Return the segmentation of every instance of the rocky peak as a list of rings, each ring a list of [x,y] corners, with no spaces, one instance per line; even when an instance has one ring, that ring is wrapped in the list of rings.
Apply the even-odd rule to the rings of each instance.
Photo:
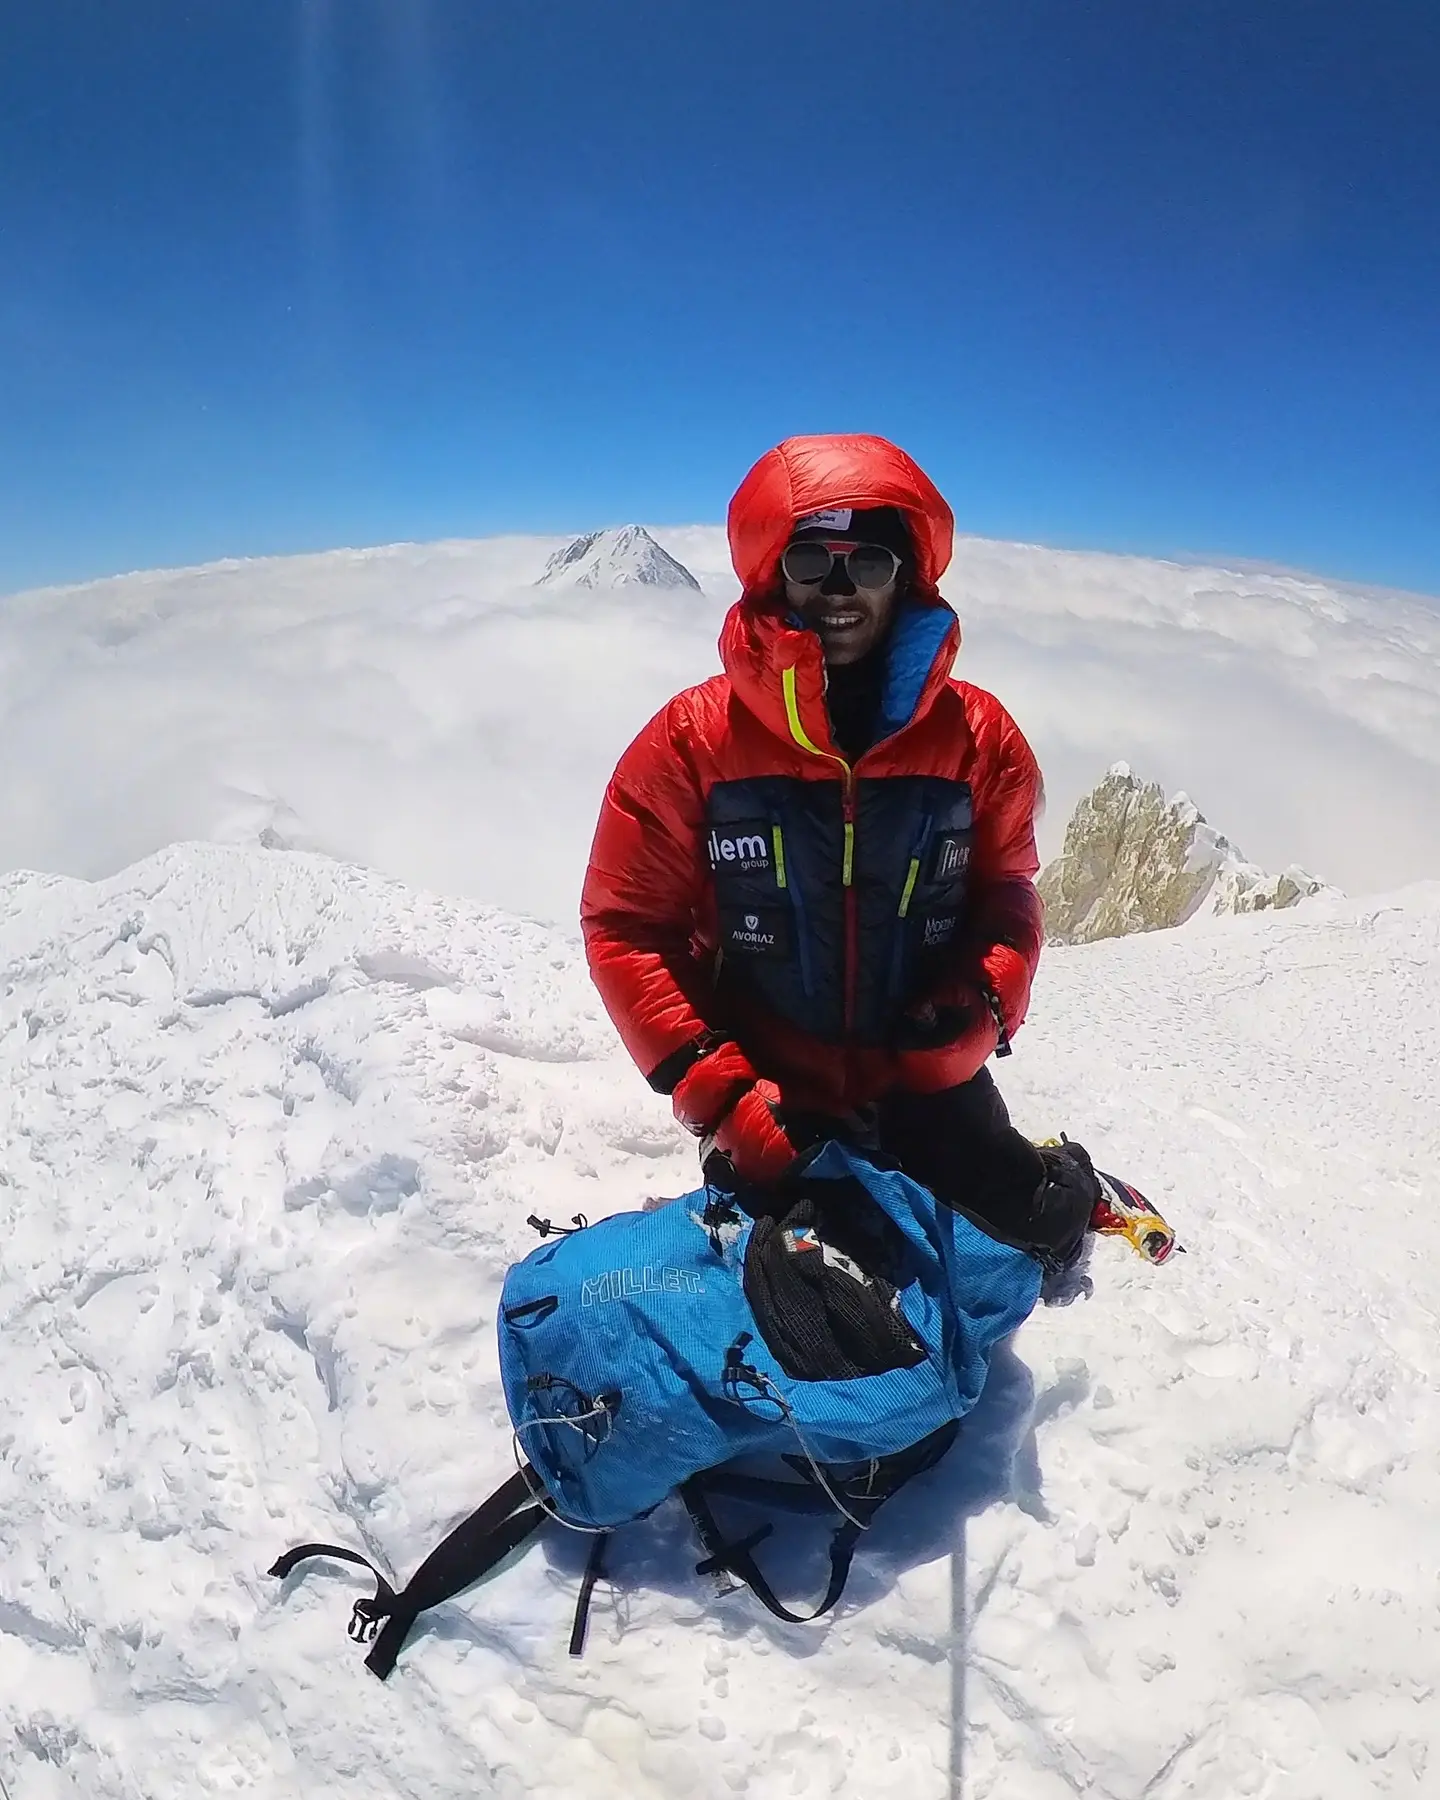
[[[1062,855],[1043,869],[1037,882],[1047,909],[1046,932],[1051,941],[1077,943],[1176,926],[1199,914],[1231,914],[1283,908],[1325,889],[1326,885],[1295,865],[1274,876],[1248,861],[1228,839],[1212,828],[1185,793],[1167,801],[1159,784],[1142,780],[1124,763],[1116,763],[1090,794],[1080,801],[1068,825]]]

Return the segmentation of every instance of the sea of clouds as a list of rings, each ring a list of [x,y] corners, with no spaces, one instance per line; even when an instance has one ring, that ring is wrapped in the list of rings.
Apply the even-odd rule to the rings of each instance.
[[[669,695],[715,671],[717,630],[737,590],[719,527],[654,530],[706,591],[556,590],[532,586],[562,539],[518,537],[355,550],[135,574],[0,601],[0,714],[9,778],[0,794],[0,865],[102,877],[175,840],[263,841],[322,851],[430,887],[570,923],[603,785],[622,748]],[[956,673],[999,692],[1040,753],[1049,797],[1041,850],[1054,855],[1073,804],[1116,759],[1190,797],[1254,860],[1274,869],[1296,861],[1352,893],[1376,892],[1440,873],[1440,604],[1297,577],[964,539],[944,585],[966,628]]]

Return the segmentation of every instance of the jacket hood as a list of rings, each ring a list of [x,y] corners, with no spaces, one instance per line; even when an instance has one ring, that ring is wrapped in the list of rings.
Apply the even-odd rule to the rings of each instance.
[[[904,516],[915,549],[917,598],[936,599],[936,582],[950,562],[955,526],[951,509],[931,481],[907,453],[883,437],[868,435],[793,436],[765,454],[747,474],[729,505],[728,532],[732,561],[748,601],[767,595],[777,586],[779,560],[798,517],[830,507],[894,507]]]

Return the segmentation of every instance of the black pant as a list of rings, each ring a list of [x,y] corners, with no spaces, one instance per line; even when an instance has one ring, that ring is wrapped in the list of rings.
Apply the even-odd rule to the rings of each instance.
[[[1090,1219],[1091,1198],[1086,1184],[1056,1177],[1038,1149],[1010,1124],[1008,1110],[987,1068],[966,1083],[930,1094],[894,1092],[884,1097],[847,1137],[859,1154],[872,1153],[898,1166],[944,1204],[967,1215],[998,1239],[1038,1253],[1046,1262],[1066,1260],[1079,1244]],[[835,1135],[833,1123],[790,1121],[793,1137],[803,1140]]]

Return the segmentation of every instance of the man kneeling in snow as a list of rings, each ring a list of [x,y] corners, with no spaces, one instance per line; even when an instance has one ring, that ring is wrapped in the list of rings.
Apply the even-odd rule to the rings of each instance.
[[[625,752],[607,789],[582,896],[582,921],[591,975],[632,1057],[702,1144],[707,1179],[745,1192],[781,1182],[803,1148],[831,1136],[891,1158],[939,1198],[1057,1272],[1076,1260],[1099,1188],[1079,1147],[1041,1152],[1015,1129],[985,1063],[1022,1025],[1043,938],[1033,823],[1041,781],[1029,744],[994,696],[949,676],[960,638],[958,619],[935,587],[953,552],[953,515],[934,485],[904,452],[878,436],[792,438],[759,460],[730,505],[728,540],[744,592],[727,617],[719,644],[725,673],[675,696]]]

